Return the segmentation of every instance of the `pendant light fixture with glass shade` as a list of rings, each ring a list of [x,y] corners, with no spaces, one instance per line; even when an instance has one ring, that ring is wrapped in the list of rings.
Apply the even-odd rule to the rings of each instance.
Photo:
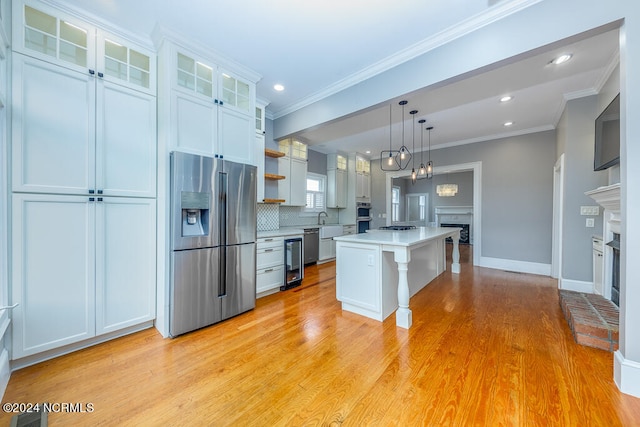
[[[409,112],[412,116],[412,150],[414,154],[413,159],[412,169],[411,174],[411,178],[412,184],[415,184],[417,179],[417,173],[415,167],[415,116],[418,112],[418,110],[413,110]]]
[[[429,142],[428,149],[428,161],[426,165],[426,178],[430,180],[433,176],[433,162],[432,162],[430,157],[431,145],[431,131],[434,127],[433,126],[429,126],[428,128],[427,126],[428,134],[428,144]]]
[[[402,170],[406,169],[410,162],[412,157],[411,153],[408,149],[405,144],[405,107],[408,102],[409,101],[403,100],[398,103],[402,106],[402,144],[400,148],[396,157],[396,160],[401,171]]]
[[[389,108],[389,150],[385,150],[381,151],[380,158],[380,166],[381,170],[386,171],[397,171],[401,169],[395,158],[399,155],[399,150],[392,150],[392,106],[390,103]]]
[[[417,179],[426,179],[427,177],[427,170],[423,160],[423,143],[424,129],[423,124],[427,121],[424,119],[420,119],[418,122],[420,126],[421,133],[420,154],[420,165],[417,174]]]

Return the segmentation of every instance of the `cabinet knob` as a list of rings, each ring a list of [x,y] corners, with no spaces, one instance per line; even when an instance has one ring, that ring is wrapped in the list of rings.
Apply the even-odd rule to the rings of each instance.
[[[91,75],[95,75],[95,70],[89,69],[89,74]]]
[[[98,197],[97,200],[98,202],[102,202],[103,200],[103,198],[102,197]]]
[[[98,72],[98,77],[103,78],[104,76],[105,75],[101,72]]]
[[[103,190],[97,190],[97,194],[103,194]]]
[[[90,202],[94,202],[95,200],[95,198],[94,197],[90,197],[89,200]]]
[[[88,191],[89,194],[94,194],[95,192],[95,190],[91,189],[89,190]]]

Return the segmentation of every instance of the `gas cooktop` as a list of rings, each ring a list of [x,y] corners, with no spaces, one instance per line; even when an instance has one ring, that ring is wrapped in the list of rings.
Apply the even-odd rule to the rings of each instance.
[[[386,230],[401,231],[414,229],[417,227],[410,225],[393,225],[391,226],[385,226],[378,228],[381,230]]]

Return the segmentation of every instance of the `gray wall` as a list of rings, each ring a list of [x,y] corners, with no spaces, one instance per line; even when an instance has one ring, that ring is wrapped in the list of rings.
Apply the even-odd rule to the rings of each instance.
[[[473,172],[470,171],[466,172],[458,172],[447,174],[436,175],[431,179],[418,180],[413,185],[410,178],[397,178],[393,180],[394,184],[401,186],[401,196],[413,193],[425,193],[429,194],[429,208],[428,221],[431,222],[435,221],[435,208],[446,206],[473,206]],[[436,191],[437,185],[446,183],[458,184],[458,192],[455,196],[449,197],[439,197]],[[404,220],[404,204],[400,205],[400,219]],[[371,164],[377,164],[375,161]]]
[[[562,264],[561,279],[592,282],[592,247],[591,236],[596,235],[602,235],[603,223],[602,208],[599,216],[595,218],[595,227],[591,228],[586,227],[586,216],[580,215],[580,207],[598,205],[595,201],[583,193],[607,184],[607,171],[593,172],[594,152],[594,121],[599,113],[597,95],[568,101],[558,126],[558,153],[565,153],[564,188],[564,196],[563,200],[564,210],[562,221]]]
[[[556,131],[542,132],[432,151],[432,159],[437,167],[481,161],[482,165],[482,241],[481,253],[485,257],[549,264],[551,264],[553,171],[556,154]],[[383,226],[386,220],[377,216],[386,210],[386,175],[373,161],[372,174],[372,204],[374,216],[374,227]]]

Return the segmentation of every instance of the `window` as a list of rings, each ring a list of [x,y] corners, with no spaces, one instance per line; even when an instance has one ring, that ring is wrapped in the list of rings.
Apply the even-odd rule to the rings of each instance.
[[[392,189],[392,219],[391,217],[392,222],[396,222],[400,221],[399,217],[400,195],[400,187],[394,186]]]
[[[313,173],[307,173],[306,198],[306,205],[302,212],[322,212],[325,208],[325,198],[326,176]]]

